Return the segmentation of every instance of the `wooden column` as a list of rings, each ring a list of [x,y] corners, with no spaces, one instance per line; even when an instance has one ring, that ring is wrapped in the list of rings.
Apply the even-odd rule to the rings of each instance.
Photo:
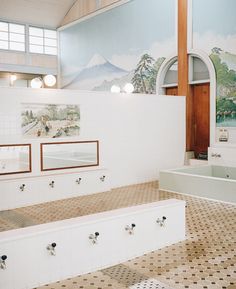
[[[188,62],[187,28],[188,18],[187,20],[188,14],[188,5],[187,7],[188,0],[178,0],[178,95],[186,96],[186,150],[188,151],[192,149],[192,138],[193,140],[192,127],[193,119],[191,95],[191,90],[188,83]]]

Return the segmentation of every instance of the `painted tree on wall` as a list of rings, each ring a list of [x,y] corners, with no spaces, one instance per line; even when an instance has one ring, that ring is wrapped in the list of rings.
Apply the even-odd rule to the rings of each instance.
[[[134,86],[136,94],[137,93],[143,93],[148,94],[155,93],[156,89],[156,80],[158,71],[161,65],[165,58],[158,58],[157,61],[151,56],[148,54],[144,54],[141,58],[137,65],[136,69],[134,71],[134,75],[132,79],[132,83]]]
[[[227,57],[235,58],[235,55],[231,55],[228,53],[217,47],[213,47],[210,57],[214,64],[216,72],[217,78],[217,88],[216,115],[217,119],[216,120],[218,126],[222,126],[227,122],[228,126],[234,125],[234,121],[236,118],[236,71],[232,69],[229,69],[228,65],[222,60],[222,56],[223,58],[226,53]]]
[[[140,93],[148,93],[148,80],[150,76],[153,72],[153,66],[154,58],[152,57],[148,54],[144,54],[141,58],[137,65],[136,70],[135,68],[134,75],[132,81],[133,84],[135,88],[135,92]]]

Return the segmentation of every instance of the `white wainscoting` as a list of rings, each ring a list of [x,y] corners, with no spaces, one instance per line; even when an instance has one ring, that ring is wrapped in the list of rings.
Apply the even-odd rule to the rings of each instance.
[[[185,202],[179,200],[171,199],[153,203],[110,211],[46,224],[8,231],[0,233],[0,257],[6,254],[7,258],[5,262],[6,270],[0,269],[0,289],[27,289],[34,288],[49,283],[94,271],[120,263],[168,245],[185,240]],[[100,233],[97,239],[97,244],[93,244],[89,236],[96,232]],[[51,243],[56,243],[55,251],[56,255],[52,255],[47,248]],[[125,227],[135,223],[133,234],[129,234]],[[165,216],[164,226],[160,226],[157,220],[162,220]]]
[[[85,195],[102,192],[110,190],[110,186],[109,175],[107,170],[98,169],[94,170],[82,171],[78,173],[59,174],[55,175],[23,178],[19,178],[15,180],[0,180],[0,194],[1,198],[0,205],[0,211],[10,209],[57,200]]]

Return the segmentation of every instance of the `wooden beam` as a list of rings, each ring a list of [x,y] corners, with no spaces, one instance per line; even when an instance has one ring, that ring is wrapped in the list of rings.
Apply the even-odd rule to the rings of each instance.
[[[192,125],[193,127],[193,113],[191,91],[190,87],[188,83],[188,61],[187,40],[188,6],[188,0],[178,0],[178,95],[186,96],[186,150],[188,151],[192,149],[193,138],[192,133],[193,135]]]

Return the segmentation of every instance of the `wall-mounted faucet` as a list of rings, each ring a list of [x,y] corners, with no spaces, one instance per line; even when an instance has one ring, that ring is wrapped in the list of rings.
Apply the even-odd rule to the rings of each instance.
[[[54,188],[55,184],[54,180],[53,182],[52,180],[49,184],[50,187],[53,188]]]
[[[0,269],[1,269],[5,270],[6,268],[6,262],[7,256],[6,255],[2,255],[0,258]]]
[[[81,177],[77,179],[76,180],[75,182],[79,185],[81,182],[82,178]]]
[[[22,184],[20,187],[20,191],[24,191],[25,189],[25,184]]]
[[[100,177],[101,182],[104,182],[106,177],[104,174],[102,177]]]
[[[98,240],[98,236],[100,235],[99,232],[95,232],[94,234],[90,234],[89,237],[89,238],[92,242],[93,244],[97,244]]]
[[[56,254],[56,248],[57,244],[54,242],[50,244],[46,247],[49,252],[52,256],[55,256]]]
[[[165,224],[167,217],[163,216],[161,220],[159,217],[156,221],[158,225],[159,223],[160,227],[164,227],[165,225]]]
[[[127,225],[125,228],[125,229],[130,235],[134,234],[134,229],[136,226],[133,222],[131,225]]]
[[[213,153],[212,152],[211,157],[216,158],[221,158],[221,154],[219,153]]]

